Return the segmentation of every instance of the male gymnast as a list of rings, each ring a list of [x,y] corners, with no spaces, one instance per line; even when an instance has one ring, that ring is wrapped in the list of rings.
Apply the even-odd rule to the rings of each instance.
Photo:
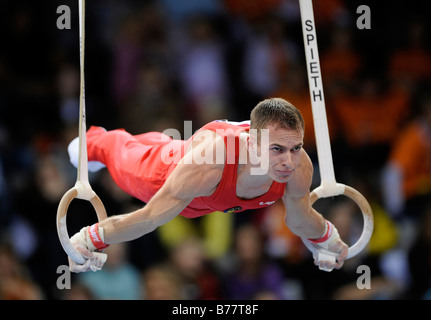
[[[133,136],[122,129],[109,131],[99,127],[91,127],[87,133],[87,148],[89,164],[101,167],[106,166],[115,183],[126,192],[146,203],[143,207],[130,213],[115,215],[93,225],[84,227],[71,238],[72,245],[87,261],[81,265],[69,259],[70,271],[81,272],[102,268],[104,262],[92,252],[102,250],[110,244],[134,240],[154,230],[179,215],[192,218],[218,211],[230,213],[265,207],[281,198],[285,207],[285,223],[293,233],[337,255],[336,261],[313,261],[319,267],[332,270],[341,268],[347,255],[348,247],[341,239],[336,228],[311,206],[309,197],[313,171],[311,160],[303,148],[304,122],[299,110],[284,99],[273,98],[260,101],[251,112],[250,121],[241,122],[215,121],[205,125],[188,140],[175,140],[162,133],[151,132]],[[68,148],[72,163],[77,167],[78,159],[78,142],[75,138]]]

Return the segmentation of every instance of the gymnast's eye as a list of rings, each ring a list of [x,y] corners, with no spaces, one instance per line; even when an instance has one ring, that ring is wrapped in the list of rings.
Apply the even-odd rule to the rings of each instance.
[[[271,150],[275,152],[280,152],[283,150],[279,147],[272,147]]]

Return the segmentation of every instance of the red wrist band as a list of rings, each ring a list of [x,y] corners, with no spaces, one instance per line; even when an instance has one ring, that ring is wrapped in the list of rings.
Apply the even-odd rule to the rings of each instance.
[[[324,242],[329,239],[332,234],[333,228],[333,224],[331,223],[327,220],[325,220],[326,222],[326,231],[324,235],[321,238],[317,239],[307,239],[311,242],[315,244],[318,244]]]
[[[98,230],[99,224],[100,223],[96,223],[89,227],[88,230],[89,236],[93,244],[96,248],[96,249],[101,250],[109,246],[109,245],[104,243],[101,238]]]

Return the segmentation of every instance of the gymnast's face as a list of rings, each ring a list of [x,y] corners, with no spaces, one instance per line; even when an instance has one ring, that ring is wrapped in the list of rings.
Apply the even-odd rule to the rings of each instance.
[[[303,150],[302,148],[303,144],[303,132],[301,129],[300,131],[291,129],[281,128],[274,124],[270,124],[268,128],[269,137],[267,146],[263,142],[258,145],[262,153],[260,158],[267,157],[268,161],[268,174],[270,178],[280,183],[285,183],[294,175],[297,168],[298,168]]]

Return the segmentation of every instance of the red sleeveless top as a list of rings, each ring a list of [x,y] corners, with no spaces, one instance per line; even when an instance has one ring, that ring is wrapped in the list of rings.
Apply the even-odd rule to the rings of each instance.
[[[226,150],[225,163],[222,178],[214,193],[210,196],[196,198],[179,214],[189,218],[198,217],[216,211],[220,211],[230,213],[243,211],[249,209],[255,209],[265,207],[271,205],[283,196],[286,188],[286,183],[273,182],[268,192],[258,197],[251,199],[244,199],[237,197],[236,192],[237,178],[239,159],[239,137],[240,133],[249,130],[249,122],[230,122],[217,120],[209,123],[202,127],[198,132],[202,130],[211,130],[224,137]]]

